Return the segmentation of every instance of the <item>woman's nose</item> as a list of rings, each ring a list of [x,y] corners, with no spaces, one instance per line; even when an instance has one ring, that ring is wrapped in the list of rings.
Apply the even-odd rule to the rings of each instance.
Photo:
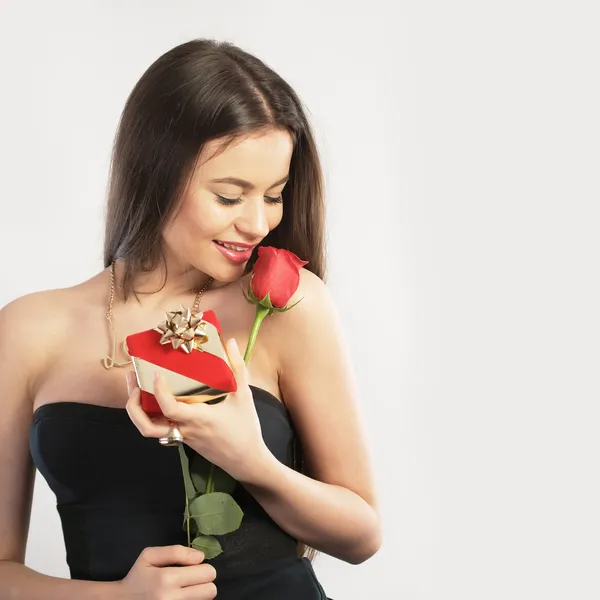
[[[269,232],[269,227],[264,199],[260,198],[258,199],[247,199],[243,206],[243,210],[241,216],[236,220],[236,225],[241,231],[249,236],[264,238]]]

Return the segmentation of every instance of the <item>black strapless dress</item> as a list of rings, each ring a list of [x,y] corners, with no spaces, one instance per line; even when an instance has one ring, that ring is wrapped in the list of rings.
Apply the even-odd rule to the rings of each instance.
[[[30,433],[30,448],[35,465],[55,494],[64,536],[67,562],[73,579],[115,581],[123,579],[145,547],[188,543],[182,527],[185,501],[185,492],[177,448],[160,446],[157,440],[142,437],[124,409],[70,402],[59,402],[42,406],[35,411]],[[219,600],[325,600],[326,596],[308,560],[297,556],[297,542],[276,524],[242,485],[238,484],[232,495],[245,513],[239,530],[218,537],[224,552],[211,561],[217,572],[216,586]],[[251,387],[265,442],[272,453],[284,464],[293,467],[296,438],[287,409],[271,394],[261,388]]]

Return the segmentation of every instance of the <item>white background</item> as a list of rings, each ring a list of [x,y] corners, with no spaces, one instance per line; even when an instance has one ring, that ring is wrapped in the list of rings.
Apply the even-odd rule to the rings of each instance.
[[[595,599],[600,598],[599,435],[600,296],[598,282],[600,118],[598,19],[591,2],[396,2],[376,0],[350,8],[350,2],[214,1],[26,2],[3,2],[0,23],[0,245],[1,267],[0,304],[34,290],[67,286],[87,278],[101,268],[102,214],[110,147],[120,110],[136,80],[156,57],[181,41],[204,36],[231,40],[260,56],[292,83],[311,111],[327,171],[330,235],[330,286],[338,304],[356,366],[381,499],[385,539],[382,551],[364,565],[350,566],[322,555],[314,566],[329,595],[337,600],[392,599],[420,600]],[[26,563],[42,572],[65,576],[64,548],[52,494],[38,477]]]

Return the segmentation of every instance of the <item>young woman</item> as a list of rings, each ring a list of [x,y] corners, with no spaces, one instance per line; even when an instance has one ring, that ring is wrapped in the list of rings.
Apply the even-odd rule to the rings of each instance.
[[[172,49],[151,65],[132,91],[124,109],[115,142],[110,179],[104,257],[105,269],[75,287],[33,293],[11,302],[0,311],[0,384],[3,390],[0,435],[5,450],[0,456],[0,600],[81,600],[103,598],[181,600],[219,597],[224,600],[326,598],[307,557],[312,548],[356,565],[372,556],[380,547],[380,528],[369,463],[356,407],[356,388],[334,307],[323,281],[325,271],[322,173],[313,137],[300,101],[288,84],[261,61],[230,44],[196,39]],[[184,491],[177,449],[158,444],[170,426],[165,419],[151,419],[142,409],[131,362],[121,344],[128,335],[155,327],[169,310],[195,305],[201,310],[213,309],[218,316],[239,389],[217,405],[187,405],[176,401],[163,381],[156,382],[156,394],[166,415],[177,422],[187,446],[238,480],[233,495],[245,514],[239,529],[222,537],[223,552],[211,561],[187,545],[182,525]],[[256,311],[243,296],[260,245],[287,249],[306,261],[293,302],[303,300],[291,310],[265,319],[248,365],[242,359]],[[35,467],[56,495],[71,576],[68,580],[43,575],[23,566]],[[289,452],[297,439],[302,452],[302,469]],[[357,274],[357,291],[365,278]]]

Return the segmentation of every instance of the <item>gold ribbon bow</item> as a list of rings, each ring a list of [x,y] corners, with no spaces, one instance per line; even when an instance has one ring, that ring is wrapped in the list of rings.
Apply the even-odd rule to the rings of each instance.
[[[186,309],[182,306],[180,310],[168,312],[166,314],[167,319],[159,324],[154,330],[162,334],[160,344],[164,345],[170,343],[174,349],[180,349],[189,354],[194,349],[204,352],[202,345],[209,341],[209,335],[206,328],[208,323],[202,320],[203,313],[197,314],[192,314],[190,308]]]

